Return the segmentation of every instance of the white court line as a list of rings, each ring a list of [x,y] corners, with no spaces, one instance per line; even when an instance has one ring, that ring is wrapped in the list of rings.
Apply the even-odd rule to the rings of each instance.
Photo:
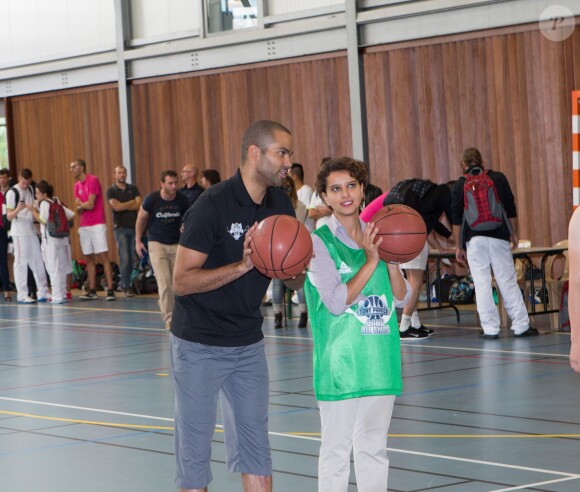
[[[433,348],[447,350],[467,351],[485,353],[493,353],[513,355],[539,356],[544,357],[569,358],[569,354],[544,353],[540,352],[515,351],[511,350],[498,350],[478,348],[468,347],[444,346],[434,345],[427,343],[423,344],[420,342],[401,342],[401,346],[419,348]],[[265,338],[271,338],[290,339],[299,341],[302,340],[312,341],[314,340],[310,337],[280,336],[281,335],[265,335]]]
[[[554,480],[554,482],[576,479],[580,479],[580,475],[565,472],[520,466],[501,463],[442,455],[392,448],[387,447],[387,451],[408,454],[468,463],[500,467],[510,469],[558,475],[567,478]],[[86,407],[75,406],[62,404],[4,397],[0,397],[0,400],[54,407],[88,411],[91,412],[102,413],[165,421],[174,423],[174,419],[147,415],[129,413]],[[317,441],[321,441],[319,437],[305,436],[269,431],[269,435],[288,438]],[[519,486],[516,488],[502,489],[502,491],[517,490],[527,486]],[[222,424],[215,427],[223,428]],[[552,483],[550,482],[541,482],[544,483]],[[499,490],[493,492],[500,492]]]
[[[173,419],[153,416],[122,412],[108,410],[95,408],[84,407],[61,404],[29,400],[5,397],[0,397],[0,400],[22,403],[34,404],[36,405],[56,407],[70,409],[80,410],[92,412],[118,415],[142,418],[172,422],[175,420]]]
[[[570,477],[556,479],[548,481],[532,483],[514,487],[507,488],[495,490],[490,492],[508,492],[510,491],[526,489],[539,486],[546,485],[563,482],[578,479],[580,478],[580,476],[572,476]]]
[[[91,328],[104,328],[117,329],[130,330],[145,331],[166,332],[166,328],[151,328],[131,326],[110,325],[94,324],[70,323],[62,322],[58,320],[44,321],[35,318],[29,319],[21,319],[5,320],[0,317],[0,321],[10,322],[16,324],[12,328],[18,327],[16,325],[22,324],[33,325],[57,325],[78,327]]]

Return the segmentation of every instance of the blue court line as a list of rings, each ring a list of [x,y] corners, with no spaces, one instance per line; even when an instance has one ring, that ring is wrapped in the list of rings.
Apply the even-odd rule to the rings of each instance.
[[[396,398],[399,400],[408,397],[448,391],[452,391],[470,388],[482,387],[484,386],[512,384],[518,381],[529,381],[530,379],[534,379],[557,376],[565,374],[565,375],[569,375],[573,373],[572,369],[567,369],[569,370],[550,373],[546,373],[534,375],[533,376],[528,374],[526,376],[513,379],[502,379],[457,386],[452,386],[432,389],[415,392],[405,392],[403,388],[403,394]],[[473,368],[473,370],[478,370],[481,368]],[[428,373],[425,377],[429,377]]]
[[[5,457],[25,455],[37,453],[39,452],[74,446],[92,444],[113,441],[119,439],[129,438],[149,434],[153,434],[156,432],[150,431],[137,431],[132,433],[119,436],[114,436],[97,439],[77,441],[34,448],[9,452],[0,452],[0,458]],[[67,439],[69,438],[58,436],[50,436],[43,436],[44,437],[60,439]],[[24,433],[27,431],[21,431]]]
[[[57,386],[52,386],[49,382],[45,387],[31,389],[22,391],[18,390],[12,392],[0,393],[0,396],[12,397],[16,395],[22,395],[47,391],[58,391],[78,387],[87,387],[93,385],[106,384],[141,379],[152,379],[159,380],[155,374],[143,374],[143,375],[114,379],[109,379],[101,381],[95,381]],[[155,373],[159,372],[157,369]]]

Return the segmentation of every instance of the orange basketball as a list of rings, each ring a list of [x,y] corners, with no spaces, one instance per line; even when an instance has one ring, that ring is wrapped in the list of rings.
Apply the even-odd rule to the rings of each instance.
[[[377,239],[382,236],[383,240],[379,248],[379,255],[383,261],[391,263],[404,263],[411,260],[420,254],[423,249],[427,239],[427,232],[425,223],[420,214],[412,208],[405,205],[397,204],[385,206],[374,215],[371,220],[378,228]]]
[[[309,231],[302,223],[295,218],[287,215],[273,215],[260,222],[250,242],[250,247],[252,251],[250,256],[255,268],[263,274],[271,278],[288,279],[300,274],[304,271],[309,262],[313,252],[313,246]]]

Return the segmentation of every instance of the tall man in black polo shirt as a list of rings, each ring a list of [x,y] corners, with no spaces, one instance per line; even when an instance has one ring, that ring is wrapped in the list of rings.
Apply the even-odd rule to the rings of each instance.
[[[174,298],[172,283],[175,260],[180,234],[183,217],[189,207],[189,203],[186,197],[177,190],[178,177],[176,172],[172,170],[162,171],[160,178],[160,190],[151,193],[145,197],[139,211],[136,223],[136,251],[141,259],[147,250],[142,242],[146,227],[148,227],[148,252],[157,283],[159,296],[159,304],[162,318],[166,329],[170,329]]]
[[[135,234],[135,225],[138,211],[141,205],[142,200],[138,188],[135,186],[126,182],[127,175],[127,171],[124,166],[120,165],[114,169],[114,184],[107,190],[106,197],[109,204],[112,208],[112,212],[114,227],[114,233],[118,249],[121,280],[121,287],[127,297],[134,297],[134,291],[131,285],[131,274],[136,261]]]
[[[242,163],[239,170],[233,177],[207,189],[188,211],[178,249],[174,278],[176,301],[171,330],[171,363],[176,395],[175,428],[177,471],[176,482],[181,491],[206,488],[212,479],[210,467],[211,440],[214,432],[218,394],[223,415],[227,463],[230,472],[241,472],[245,491],[270,491],[272,487],[272,470],[267,428],[268,412],[268,370],[265,357],[260,306],[270,280],[258,272],[251,263],[249,243],[258,221],[275,214],[294,215],[294,210],[288,197],[279,187],[289,171],[293,145],[291,133],[277,122],[257,121],[247,129],[242,140]],[[291,289],[301,288],[304,276],[287,282]]]

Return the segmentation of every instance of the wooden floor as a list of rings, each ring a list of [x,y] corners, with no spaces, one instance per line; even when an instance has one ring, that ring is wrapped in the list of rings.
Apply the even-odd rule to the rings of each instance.
[[[156,298],[135,298],[109,303],[102,300],[55,306],[45,305],[24,306],[0,301],[0,492],[98,492],[134,491],[154,492],[174,490],[173,421],[173,392],[168,366],[168,337],[158,316]],[[404,394],[397,400],[387,445],[391,464],[389,491],[477,492],[522,490],[580,492],[580,376],[574,374],[568,365],[569,335],[558,333],[517,340],[504,331],[500,340],[480,340],[472,311],[461,311],[461,325],[457,325],[452,311],[422,312],[424,322],[437,331],[428,341],[403,343]],[[320,423],[312,388],[312,342],[310,330],[299,330],[294,319],[288,329],[274,330],[271,312],[267,308],[264,329],[271,378],[270,431],[276,491],[316,491]],[[222,431],[219,425],[214,436],[211,491],[241,491],[240,477],[225,472]],[[350,490],[356,490],[356,480],[352,473]],[[538,318],[537,327],[548,321]]]

